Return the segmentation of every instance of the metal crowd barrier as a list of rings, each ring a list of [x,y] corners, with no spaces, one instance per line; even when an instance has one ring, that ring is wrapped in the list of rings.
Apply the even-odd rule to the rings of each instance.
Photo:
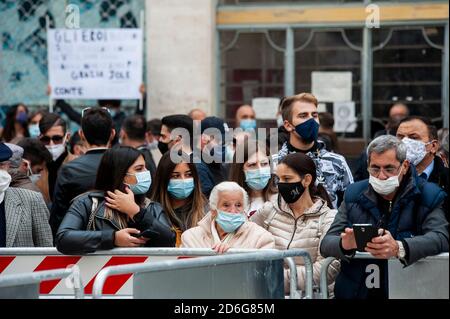
[[[392,258],[388,260],[389,299],[449,299],[449,253],[443,253],[435,256],[430,256],[419,260],[413,264],[406,267],[396,258]],[[336,259],[333,257],[327,257],[322,265],[320,276],[320,295],[322,299],[328,299],[328,289],[327,274],[329,266]],[[361,259],[375,259],[370,253],[358,253],[352,258]]]
[[[61,279],[70,277],[75,299],[83,299],[84,296],[81,279],[76,268],[63,268],[65,269],[60,269],[19,274],[0,276],[0,299],[39,299],[39,286],[41,282],[49,280]]]
[[[288,264],[292,273],[290,285],[292,298],[296,294],[292,294],[292,290],[297,287],[297,276],[295,263],[291,257],[303,257],[305,261],[306,272],[305,299],[312,299],[313,271],[311,258],[308,252],[298,249],[285,251],[269,250],[259,250],[247,253],[217,256],[186,260],[159,262],[145,264],[114,266],[108,267],[99,272],[95,280],[93,290],[93,298],[102,298],[102,292],[105,281],[109,276],[134,273],[133,298],[234,298],[228,294],[230,290],[240,293],[240,297],[284,298],[284,289],[283,268],[281,263],[266,263],[289,258]],[[258,281],[264,280],[264,284],[276,286],[275,290],[266,286],[264,291],[259,293],[247,288],[250,284],[254,283],[253,280]],[[178,289],[171,289],[169,293],[162,285],[171,286],[172,283]],[[266,262],[260,268],[249,267],[259,262]],[[215,280],[197,280],[203,276],[207,277],[208,275]],[[177,277],[175,271],[190,270]],[[234,275],[221,278],[216,276],[224,275],[224,271]],[[183,291],[182,287],[189,287],[189,291]],[[253,288],[262,287],[256,282]],[[281,281],[277,276],[281,274]],[[273,282],[272,278],[279,279]],[[220,288],[224,290],[221,295]],[[251,268],[251,272],[245,271]],[[197,284],[195,288],[191,284]],[[225,288],[220,284],[226,284]],[[155,291],[153,287],[159,287]],[[230,281],[227,284],[224,280]],[[242,281],[243,277],[247,281]],[[180,291],[185,294],[180,295]],[[234,267],[225,267],[230,265]]]
[[[135,259],[141,257],[146,261],[132,261],[131,264],[140,264],[144,262],[147,264],[153,264],[161,260],[174,260],[178,258],[189,257],[214,256],[218,254],[211,249],[205,248],[119,248],[106,251],[100,251],[82,256],[71,256],[63,255],[54,248],[0,248],[0,278],[4,277],[7,271],[15,273],[31,272],[35,270],[36,265],[45,264],[47,259],[52,259],[48,262],[54,263],[56,259],[65,259],[70,260],[66,263],[71,263],[80,266],[80,275],[84,283],[89,283],[90,290],[92,287],[92,283],[96,275],[115,258]],[[297,273],[294,260],[291,256],[303,256],[306,270],[305,275],[305,298],[312,298],[312,287],[313,283],[312,260],[308,253],[301,250],[282,251],[274,250],[242,249],[230,249],[224,256],[235,254],[245,253],[270,252],[289,253],[283,257],[290,270],[290,298],[294,299],[298,299],[301,295],[297,288]],[[46,291],[42,297],[54,295],[53,296],[59,297],[67,295],[67,290],[60,283],[51,291]],[[18,268],[7,259],[6,263],[10,263],[6,271],[2,273],[2,258],[22,258],[24,260]],[[131,296],[131,280],[122,283],[123,287],[117,292],[112,294],[128,297]],[[89,269],[88,274],[84,274],[87,267]],[[90,291],[86,291],[85,294],[90,294]]]

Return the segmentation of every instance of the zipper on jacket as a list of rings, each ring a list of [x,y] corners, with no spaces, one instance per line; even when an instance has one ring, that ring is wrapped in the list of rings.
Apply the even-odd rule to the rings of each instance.
[[[295,225],[293,233],[291,238],[289,244],[288,244],[286,249],[290,249],[289,248],[292,242],[296,232],[298,220],[301,218],[302,218],[306,215],[303,215],[301,216],[296,219],[295,220]]]

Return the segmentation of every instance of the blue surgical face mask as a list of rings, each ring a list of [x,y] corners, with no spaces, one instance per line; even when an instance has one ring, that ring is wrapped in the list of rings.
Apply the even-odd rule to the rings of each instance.
[[[240,127],[245,131],[251,131],[256,129],[256,120],[254,119],[242,119],[240,122]]]
[[[262,168],[244,171],[246,177],[245,181],[250,188],[254,190],[260,190],[264,189],[267,185],[271,177],[271,174],[270,167],[266,167]]]
[[[230,213],[219,210],[218,209],[218,213],[215,219],[216,223],[227,233],[230,233],[235,231],[246,221],[246,217],[244,213],[243,212],[239,213]]]
[[[40,134],[39,124],[30,124],[28,128],[29,133],[30,137],[35,138],[39,136]]]
[[[128,174],[126,175],[134,175],[136,178],[136,184],[127,184],[131,190],[135,195],[139,195],[147,193],[150,188],[152,180],[151,181],[151,176],[150,171],[146,170],[147,171],[140,172],[133,174],[126,173]]]
[[[193,178],[189,178],[187,179],[170,179],[167,189],[171,196],[177,199],[185,199],[189,197],[192,193],[194,189],[194,180]]]
[[[319,125],[314,118],[312,118],[308,120],[296,126],[295,125],[295,130],[307,144],[317,140],[318,137]]]

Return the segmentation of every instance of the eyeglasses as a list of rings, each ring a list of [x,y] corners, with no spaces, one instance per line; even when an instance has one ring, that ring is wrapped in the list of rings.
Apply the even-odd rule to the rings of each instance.
[[[81,115],[82,119],[84,116],[85,112],[93,108],[94,107],[87,107],[83,109]],[[105,110],[111,115],[109,108],[105,107],[100,107]]]
[[[380,172],[383,170],[384,174],[388,176],[396,175],[398,171],[401,167],[401,165],[398,167],[387,167],[383,168],[377,167],[370,167],[367,169],[370,174],[371,175],[375,177],[379,176]]]
[[[42,136],[40,139],[41,142],[45,145],[49,145],[52,140],[54,144],[61,144],[65,136],[57,135],[55,135],[50,137],[48,136]]]

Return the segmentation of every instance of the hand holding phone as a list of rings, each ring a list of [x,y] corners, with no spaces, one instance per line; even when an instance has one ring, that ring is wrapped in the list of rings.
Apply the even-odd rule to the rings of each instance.
[[[160,234],[157,232],[150,229],[148,229],[136,234],[132,234],[132,236],[139,238],[144,237],[142,238],[153,239],[158,238]]]
[[[365,249],[367,245],[367,243],[371,242],[374,237],[379,236],[378,228],[375,227],[371,224],[356,224],[352,225],[354,233],[355,239],[357,246],[357,250],[361,252],[365,252]]]

